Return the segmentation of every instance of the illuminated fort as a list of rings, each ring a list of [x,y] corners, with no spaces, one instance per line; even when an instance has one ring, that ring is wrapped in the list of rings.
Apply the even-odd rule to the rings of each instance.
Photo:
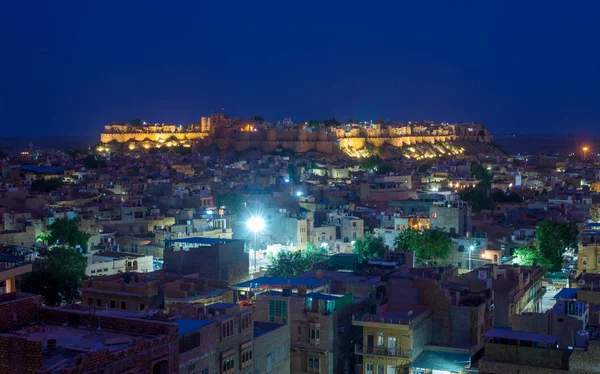
[[[313,151],[324,153],[335,153],[338,149],[353,157],[366,157],[375,149],[386,147],[400,148],[406,150],[405,157],[410,158],[415,147],[426,146],[432,154],[457,154],[465,150],[455,145],[466,142],[473,143],[492,143],[492,135],[483,125],[470,123],[462,124],[453,124],[428,122],[375,124],[371,123],[341,124],[335,126],[310,128],[307,124],[280,123],[273,125],[260,121],[226,117],[224,114],[214,114],[209,117],[202,117],[200,123],[185,125],[153,124],[142,123],[137,125],[119,123],[106,126],[101,138],[102,147],[112,147],[132,150],[179,146],[188,147],[194,146],[199,148],[215,146],[220,150],[233,149],[237,151],[259,149],[268,154],[278,149],[291,150],[298,153]]]

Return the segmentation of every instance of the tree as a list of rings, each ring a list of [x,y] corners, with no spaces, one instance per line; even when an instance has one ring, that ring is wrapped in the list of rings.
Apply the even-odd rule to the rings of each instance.
[[[270,263],[268,273],[270,276],[279,277],[292,277],[305,272],[311,270],[315,264],[325,259],[327,257],[314,250],[307,249],[303,251],[295,251],[283,250],[277,253],[277,255],[269,257]]]
[[[286,170],[289,176],[289,179],[295,183],[298,183],[297,177],[297,173],[295,165],[293,165],[289,164]]]
[[[360,261],[367,260],[377,258],[383,258],[385,254],[386,250],[385,243],[382,237],[371,233],[365,233],[364,237],[356,239],[354,243],[353,249],[353,253],[358,254]]]
[[[323,121],[323,123],[326,127],[330,127],[339,125],[341,123],[334,117],[327,119]]]
[[[384,175],[385,174],[389,174],[389,173],[394,171],[394,169],[391,165],[387,163],[384,163],[379,166],[377,166],[375,170],[376,174]]]
[[[482,188],[487,189],[491,188],[491,181],[492,179],[490,173],[481,165],[473,165],[471,168],[471,173],[475,179],[477,179],[479,182],[477,186]]]
[[[439,228],[435,228],[425,231],[414,230],[409,228],[398,234],[394,241],[394,248],[398,251],[409,251],[414,252],[417,259],[421,260],[426,264],[433,263],[446,260],[451,253],[452,243],[447,232]]]
[[[54,178],[50,179],[37,179],[32,182],[31,189],[32,192],[47,193],[54,191],[62,187],[62,181],[58,178]]]
[[[377,168],[378,168],[384,163],[381,159],[376,156],[373,156],[365,158],[361,158],[359,162],[359,169],[365,171],[374,171],[376,167]]]
[[[88,169],[97,169],[102,167],[106,167],[106,161],[102,159],[98,160],[94,155],[87,155],[83,160],[82,162],[85,168]]]
[[[473,213],[478,213],[485,209],[492,209],[493,203],[488,194],[488,190],[478,186],[470,188],[466,188],[460,191],[459,195],[461,200],[467,201],[472,208]]]
[[[67,156],[75,158],[82,155],[87,155],[88,153],[88,151],[83,149],[68,149],[63,152],[67,155]]]
[[[514,262],[520,265],[529,266],[534,266],[539,264],[540,258],[538,250],[535,246],[525,246],[527,247],[517,248],[514,253],[514,258],[515,256]]]
[[[320,121],[316,120],[309,120],[307,126],[312,129],[316,129],[316,128],[320,127]]]
[[[243,201],[242,196],[232,191],[228,191],[223,193],[217,193],[213,194],[215,205],[219,208],[223,206],[233,214],[239,214],[243,209]]]
[[[90,234],[87,233],[80,230],[78,221],[70,220],[63,218],[58,218],[48,228],[48,232],[47,239],[49,244],[52,245],[67,246],[71,248],[75,248],[79,246],[82,248],[87,248],[89,237],[90,239]]]
[[[253,116],[252,119],[253,121],[260,122],[264,122],[264,118],[260,116]]]
[[[71,304],[80,298],[79,289],[81,282],[85,277],[85,271],[87,264],[87,258],[75,249],[62,246],[53,248],[49,252],[47,258],[42,262],[40,267],[31,272],[29,276],[25,278],[22,289],[26,292],[40,294],[45,305],[52,306],[58,306],[64,303]]]
[[[502,191],[496,191],[491,197],[492,201],[496,203],[519,203],[523,202],[523,199],[517,194],[513,192],[509,193],[508,195],[506,194]]]

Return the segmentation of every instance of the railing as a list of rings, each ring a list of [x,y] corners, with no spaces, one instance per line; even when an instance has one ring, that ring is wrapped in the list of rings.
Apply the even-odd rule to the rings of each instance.
[[[33,263],[29,261],[0,261],[0,271],[8,270],[13,269],[24,266],[30,265]]]
[[[395,348],[379,347],[371,346],[355,345],[355,354],[360,355],[369,355],[389,357],[395,357],[410,358],[412,355],[412,350],[409,349]]]

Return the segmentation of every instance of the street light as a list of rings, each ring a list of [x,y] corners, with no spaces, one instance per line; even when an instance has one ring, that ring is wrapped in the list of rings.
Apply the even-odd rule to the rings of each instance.
[[[296,190],[296,195],[297,197],[301,197],[303,194],[303,192],[299,190],[297,192]]]
[[[474,245],[470,245],[469,248],[469,271],[471,271],[471,260],[472,252],[473,252],[475,248]]]
[[[584,146],[582,149],[582,150],[584,154],[584,162],[587,158],[587,152],[589,149],[589,147],[588,146]]]
[[[248,230],[254,233],[254,268],[256,272],[257,259],[256,257],[257,247],[257,234],[265,229],[266,224],[263,218],[258,216],[253,216],[247,221],[246,225]]]

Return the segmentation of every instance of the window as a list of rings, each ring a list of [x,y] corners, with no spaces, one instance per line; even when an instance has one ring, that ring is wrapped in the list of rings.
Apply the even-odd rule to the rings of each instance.
[[[308,372],[311,373],[319,373],[319,358],[309,358],[308,361]]]
[[[108,272],[108,268],[104,268],[103,272],[104,270],[104,272]]]
[[[209,368],[207,367],[205,368],[203,368],[201,372],[201,374],[209,374]]]
[[[97,299],[96,302],[97,306],[100,307],[102,306],[102,301],[101,299]]]
[[[286,300],[269,300],[269,322],[282,323],[287,323],[288,313],[288,308]]]
[[[97,272],[95,270],[91,270],[91,274],[95,274]]]
[[[235,371],[234,363],[234,359],[235,358],[232,357],[222,360],[222,374],[233,374]]]
[[[228,319],[230,320],[223,321],[221,325],[221,339],[223,340],[228,338],[232,336],[233,334],[233,319]]]
[[[88,298],[87,300],[87,304],[90,306],[94,305],[93,304],[93,300],[92,298]]]
[[[271,373],[272,369],[272,360],[271,353],[268,353],[266,357],[266,371],[268,374]]]
[[[368,374],[374,374],[373,371],[373,363],[366,363],[365,368],[365,373]]]
[[[384,334],[382,333],[377,333],[377,346],[379,347],[383,347],[384,345]]]
[[[240,369],[244,369],[250,366],[252,366],[252,347],[250,347],[245,349],[240,352]]]
[[[113,300],[111,300],[110,303],[110,308],[115,309],[116,307],[116,302]]]
[[[384,371],[384,365],[380,364],[378,364],[377,369],[377,374],[385,374]]]
[[[310,340],[311,344],[319,344],[320,342],[320,329],[316,328],[312,328],[311,330],[310,328]]]
[[[121,309],[124,310],[126,309],[126,303],[127,302],[123,301],[121,303]]]
[[[140,311],[144,311],[145,309],[145,305],[144,303],[140,303],[139,307]]]

